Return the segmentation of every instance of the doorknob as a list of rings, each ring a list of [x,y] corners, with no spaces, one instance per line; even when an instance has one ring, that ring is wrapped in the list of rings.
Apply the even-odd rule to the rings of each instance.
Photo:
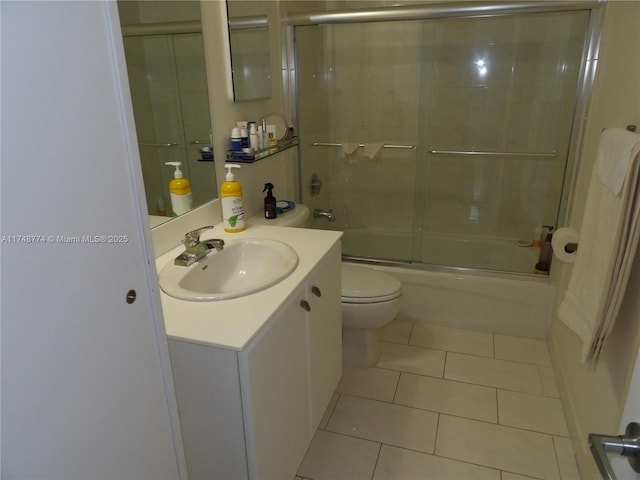
[[[624,435],[615,436],[609,436],[597,434],[589,434],[588,439],[590,448],[599,470],[604,480],[616,480],[615,474],[612,468],[607,453],[613,453],[618,454],[627,458],[632,469],[636,472],[640,473],[640,424],[632,422],[627,425]]]

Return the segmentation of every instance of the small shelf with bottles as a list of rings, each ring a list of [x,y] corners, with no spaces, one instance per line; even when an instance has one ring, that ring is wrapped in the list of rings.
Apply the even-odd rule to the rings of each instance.
[[[278,142],[275,146],[262,149],[250,153],[227,151],[227,155],[226,162],[237,163],[253,163],[259,160],[263,159],[281,152],[297,145],[298,145],[298,137],[294,137]]]

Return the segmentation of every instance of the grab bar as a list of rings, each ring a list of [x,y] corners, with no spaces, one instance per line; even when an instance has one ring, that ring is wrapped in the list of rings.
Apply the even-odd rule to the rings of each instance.
[[[310,146],[333,147],[342,147],[342,143],[315,142],[314,142]],[[408,149],[414,149],[416,146],[410,145],[383,144],[383,148]],[[363,149],[366,145],[361,143],[356,146]]]
[[[140,143],[137,145],[144,147],[168,148],[174,147],[179,145],[179,142],[174,142],[170,143]]]
[[[441,150],[431,149],[427,151],[431,154],[441,154],[464,155],[479,155],[502,156],[515,156],[538,157],[554,157],[558,156],[558,152],[554,150],[555,151],[549,152],[507,152],[485,151],[473,151],[451,150]]]

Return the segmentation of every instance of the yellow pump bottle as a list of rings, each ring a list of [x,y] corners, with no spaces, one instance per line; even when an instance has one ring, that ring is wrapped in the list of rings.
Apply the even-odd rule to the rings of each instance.
[[[177,216],[184,214],[192,209],[192,195],[190,181],[184,177],[182,171],[180,170],[181,162],[166,162],[165,165],[175,166],[174,179],[169,184],[169,188],[173,213]]]
[[[232,164],[224,164],[227,169],[226,180],[221,186],[220,193],[222,202],[223,226],[225,231],[231,233],[241,232],[245,229],[244,218],[244,212],[242,194],[242,188],[239,182],[235,181],[235,178],[232,172],[232,168],[240,168],[240,165]]]

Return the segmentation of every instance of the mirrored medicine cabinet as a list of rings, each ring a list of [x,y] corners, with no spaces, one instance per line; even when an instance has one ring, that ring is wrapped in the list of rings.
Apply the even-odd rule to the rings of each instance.
[[[227,0],[227,7],[234,102],[240,102],[253,100],[268,99],[272,96],[270,51],[269,46],[268,3],[263,0]]]
[[[181,162],[184,176],[190,180],[192,188],[192,207],[197,207],[216,197],[216,181],[211,144],[211,125],[201,23],[200,2],[196,0],[168,1],[144,0],[118,0],[118,6],[122,31],[147,203],[152,227],[173,216],[168,186],[174,175],[174,168],[165,164],[169,162]]]

